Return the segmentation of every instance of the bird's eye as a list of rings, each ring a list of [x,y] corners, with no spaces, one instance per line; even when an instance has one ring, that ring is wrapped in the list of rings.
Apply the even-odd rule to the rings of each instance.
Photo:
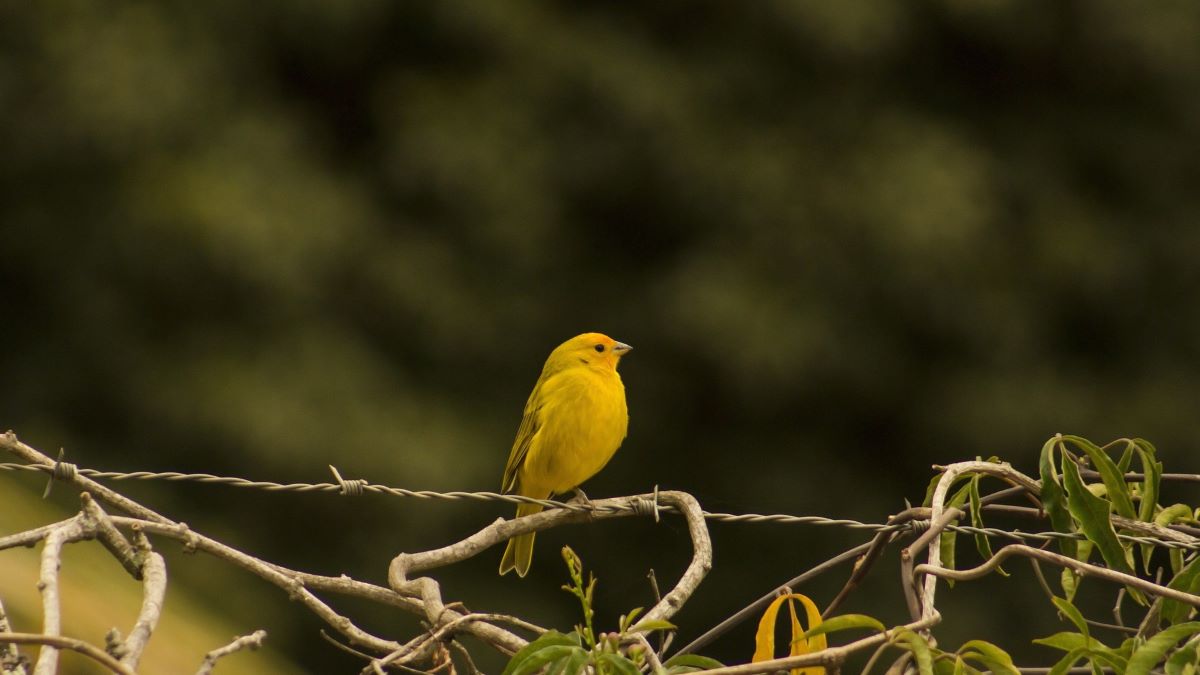
[[[594,348],[596,352],[602,353],[605,351],[605,347],[601,344],[597,344]]]

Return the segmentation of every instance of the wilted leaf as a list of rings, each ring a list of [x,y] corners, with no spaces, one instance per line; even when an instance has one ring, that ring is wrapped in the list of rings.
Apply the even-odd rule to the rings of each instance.
[[[805,606],[809,626],[814,629],[822,623],[820,612],[813,601],[803,594],[793,593],[779,596],[768,606],[760,620],[755,638],[757,645],[751,662],[760,662],[775,658],[775,644],[774,637],[777,614],[782,603],[788,602],[791,619],[791,647],[789,652],[792,657],[823,650],[827,644],[823,634],[815,635],[812,640],[807,640],[795,611],[794,602],[798,601]],[[818,666],[792,669],[792,675],[825,675],[825,668]]]

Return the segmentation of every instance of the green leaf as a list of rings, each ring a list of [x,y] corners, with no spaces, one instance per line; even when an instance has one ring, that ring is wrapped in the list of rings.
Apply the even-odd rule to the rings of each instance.
[[[922,636],[915,632],[910,630],[905,629],[897,632],[897,640],[906,642],[916,661],[920,675],[933,675],[933,661],[931,649],[928,643]]]
[[[640,632],[649,632],[659,630],[677,630],[676,626],[668,621],[660,619],[642,621],[629,630],[629,632],[637,633]]]
[[[1063,440],[1071,443],[1085,452],[1099,473],[1106,488],[1109,499],[1119,515],[1132,519],[1137,519],[1128,487],[1124,479],[1123,473],[1107,454],[1100,448],[1090,441],[1081,437],[1069,435],[1064,435]],[[1064,474],[1069,460],[1064,457],[1063,466]]]
[[[1086,657],[1088,650],[1085,648],[1079,648],[1069,652],[1056,662],[1047,675],[1065,675],[1065,673],[1075,666],[1078,661]]]
[[[1095,639],[1078,632],[1071,632],[1063,631],[1047,637],[1033,640],[1033,643],[1068,652],[1076,649],[1085,648],[1089,649],[1101,647],[1103,645]]]
[[[1138,512],[1138,519],[1147,522],[1152,521],[1158,504],[1162,471],[1162,463],[1155,460],[1155,450],[1153,445],[1141,439],[1135,439],[1130,443],[1136,450],[1143,470],[1144,478],[1141,484],[1141,500]],[[1142,544],[1141,549],[1143,567],[1146,573],[1150,575],[1150,560],[1154,550],[1153,546],[1149,544]]]
[[[1089,654],[1094,667],[1098,665],[1109,668],[1119,673],[1124,673],[1127,667],[1127,659],[1114,651],[1102,646],[1100,649],[1091,650]]]
[[[971,522],[973,527],[983,528],[982,508],[979,487],[979,483],[984,474],[975,474],[969,484],[969,497],[971,509]],[[982,558],[986,561],[994,555],[988,536],[977,532],[974,537],[977,550]],[[996,571],[1002,576],[1010,576],[1001,566],[997,566]]]
[[[940,545],[939,549],[941,564],[945,569],[955,569],[955,554],[957,533],[948,529],[943,531],[940,537]],[[960,488],[945,504],[946,509],[961,507],[966,501],[969,495],[969,483]],[[953,586],[950,580],[946,580],[949,586]]]
[[[1168,588],[1194,594],[1200,589],[1200,556],[1196,556],[1177,574],[1171,580],[1167,585]],[[1182,602],[1163,598],[1161,617],[1169,624],[1177,624],[1187,620],[1193,611],[1193,607]]]
[[[1192,642],[1179,649],[1169,657],[1165,665],[1165,670],[1167,675],[1192,675],[1196,672],[1198,661],[1197,643]]]
[[[1086,622],[1080,611],[1070,602],[1064,599],[1056,597],[1051,597],[1052,602],[1077,628],[1087,642],[1091,641],[1090,633]]]
[[[681,654],[670,658],[663,666],[671,673],[684,673],[693,672],[697,670],[705,670],[724,667],[724,664],[712,658],[694,654]]]
[[[574,634],[566,635],[554,630],[549,630],[530,643],[529,643],[515,654],[504,669],[503,675],[510,675],[530,657],[546,648],[559,646],[568,647],[579,647],[578,636]]]
[[[1134,651],[1129,660],[1125,675],[1146,675],[1165,658],[1167,651],[1179,641],[1200,631],[1200,622],[1189,622],[1175,625],[1163,630],[1146,641],[1141,647]]]
[[[560,645],[544,647],[529,655],[516,666],[511,662],[504,672],[510,675],[529,675],[536,672],[545,666],[570,657],[574,654],[582,654],[586,656],[586,652],[581,647],[573,645],[569,646]]]
[[[1077,521],[1086,537],[1095,544],[1101,555],[1110,568],[1129,574],[1134,573],[1128,557],[1128,553],[1117,538],[1109,516],[1111,505],[1108,500],[1093,496],[1086,488],[1080,476],[1078,468],[1070,459],[1063,459],[1063,475],[1070,511]],[[1130,589],[1130,595],[1144,604],[1144,599],[1140,592]]]
[[[620,675],[641,675],[638,669],[633,662],[622,656],[610,653],[601,653],[597,659],[600,665],[608,667],[610,672]]]
[[[1191,507],[1185,504],[1177,503],[1163,509],[1154,517],[1153,522],[1158,525],[1165,527],[1178,521],[1186,521],[1192,519],[1192,512]]]
[[[871,616],[859,614],[846,614],[833,617],[823,622],[819,625],[805,632],[803,637],[808,638],[816,635],[836,632],[851,629],[869,629],[881,632],[886,631],[886,626],[881,622]]]
[[[1039,467],[1041,482],[1041,501],[1055,531],[1063,533],[1075,533],[1076,528],[1070,513],[1065,491],[1059,481],[1058,475],[1055,469],[1054,456],[1059,438],[1056,436],[1047,441],[1043,447],[1039,462]],[[1061,553],[1076,559],[1077,542],[1071,539],[1060,539],[1058,543]]]
[[[942,652],[934,658],[933,663],[934,675],[982,675],[981,671],[971,666],[964,661],[962,657]]]
[[[627,632],[629,628],[633,623],[637,616],[644,610],[641,606],[630,611],[629,614],[622,616],[620,622],[620,632]]]
[[[583,673],[589,660],[590,653],[581,649],[574,652],[565,659],[558,661],[548,675],[579,675]]]
[[[1019,675],[1019,671],[1014,665],[1010,655],[1005,651],[992,643],[981,640],[970,640],[962,645],[958,651],[962,658],[976,661],[980,663],[993,673],[997,675]]]

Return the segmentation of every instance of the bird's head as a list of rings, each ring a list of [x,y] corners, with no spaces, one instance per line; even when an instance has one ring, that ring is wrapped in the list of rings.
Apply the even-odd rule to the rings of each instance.
[[[629,345],[616,341],[602,333],[584,333],[568,340],[557,347],[552,353],[547,362],[548,367],[554,364],[555,370],[580,365],[616,370],[621,357],[632,349]]]

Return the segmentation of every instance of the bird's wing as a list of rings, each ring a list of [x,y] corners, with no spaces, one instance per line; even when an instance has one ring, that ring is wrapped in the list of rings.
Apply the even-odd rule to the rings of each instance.
[[[502,492],[509,493],[517,489],[517,475],[527,456],[532,440],[540,428],[541,424],[539,414],[541,407],[540,396],[543,380],[539,379],[532,392],[525,406],[523,418],[520,425],[506,465],[502,481]]]

